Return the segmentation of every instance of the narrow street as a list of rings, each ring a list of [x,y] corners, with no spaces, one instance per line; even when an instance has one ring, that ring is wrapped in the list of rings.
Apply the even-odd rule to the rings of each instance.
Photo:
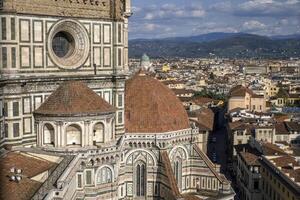
[[[228,151],[227,142],[227,134],[226,123],[225,115],[226,109],[215,109],[215,123],[214,130],[210,136],[208,144],[208,149],[207,153],[209,158],[215,163],[220,165],[221,172],[225,175],[228,180],[232,182],[232,186],[236,191],[236,187],[235,182],[232,177],[229,171],[227,164]],[[239,200],[238,194],[236,197],[235,195],[235,200]]]
[[[225,174],[227,176],[226,172],[227,162],[227,132],[225,124],[226,124],[226,121],[224,117],[225,111],[225,109],[218,109],[218,112],[216,112],[215,119],[215,125],[214,130],[210,136],[208,146],[208,155],[211,160],[215,163],[221,165],[221,172]]]

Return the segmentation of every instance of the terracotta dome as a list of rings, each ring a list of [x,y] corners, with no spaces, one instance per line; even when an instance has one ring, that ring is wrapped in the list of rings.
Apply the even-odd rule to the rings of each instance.
[[[36,115],[59,116],[77,116],[92,115],[114,113],[116,109],[98,95],[91,89],[83,83],[79,81],[71,81],[65,83],[58,87],[58,89],[51,94],[47,99],[34,113]]]
[[[143,74],[137,74],[132,78],[126,81],[125,94],[125,122],[126,132],[131,133],[159,133],[164,132],[175,131],[190,128],[188,116],[182,104],[175,94],[166,86],[162,83],[155,79],[150,77]]]

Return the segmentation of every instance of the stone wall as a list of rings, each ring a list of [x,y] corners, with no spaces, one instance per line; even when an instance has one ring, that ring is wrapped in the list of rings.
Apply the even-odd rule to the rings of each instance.
[[[7,12],[15,12],[21,14],[28,14],[41,15],[75,17],[94,18],[107,18],[109,19],[118,17],[120,20],[121,12],[124,8],[124,2],[120,0],[111,1],[109,0],[21,0],[23,1],[15,0],[3,0],[3,10]]]

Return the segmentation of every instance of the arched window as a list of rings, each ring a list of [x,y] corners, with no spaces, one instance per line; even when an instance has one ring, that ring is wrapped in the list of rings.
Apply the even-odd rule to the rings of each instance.
[[[137,163],[136,170],[136,196],[147,196],[145,195],[146,193],[146,186],[147,180],[146,167],[144,163],[139,163],[138,165]]]
[[[43,129],[44,137],[44,144],[47,145],[53,145],[54,147],[54,129],[52,125],[50,124],[45,124]]]
[[[81,135],[82,135],[80,126],[79,126],[75,124],[68,126],[66,130],[67,140],[67,145],[81,145]]]
[[[98,173],[97,178],[97,183],[100,184],[111,183],[112,181],[112,172],[110,168],[108,167],[103,167],[103,169],[102,167]]]
[[[94,131],[93,129],[94,135],[94,141],[97,143],[104,143],[104,125],[102,123],[98,123],[94,125]]]
[[[175,178],[177,182],[178,187],[180,188],[178,189],[181,189],[182,177],[182,162],[181,158],[177,157],[174,163],[174,171],[173,169],[175,177]]]

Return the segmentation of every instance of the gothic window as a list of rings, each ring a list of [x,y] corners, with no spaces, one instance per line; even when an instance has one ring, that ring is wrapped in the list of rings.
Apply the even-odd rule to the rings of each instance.
[[[175,177],[175,178],[177,182],[178,187],[181,188],[182,178],[182,160],[178,157],[177,157],[174,164],[174,171],[173,169]]]
[[[138,165],[137,163],[136,170],[136,196],[145,196],[146,194],[146,183],[147,181],[146,174],[147,176],[146,171],[146,167],[144,163],[139,163]]]
[[[97,183],[100,184],[111,183],[112,181],[112,170],[108,167],[103,167],[103,169],[102,167],[98,173],[97,178]]]

